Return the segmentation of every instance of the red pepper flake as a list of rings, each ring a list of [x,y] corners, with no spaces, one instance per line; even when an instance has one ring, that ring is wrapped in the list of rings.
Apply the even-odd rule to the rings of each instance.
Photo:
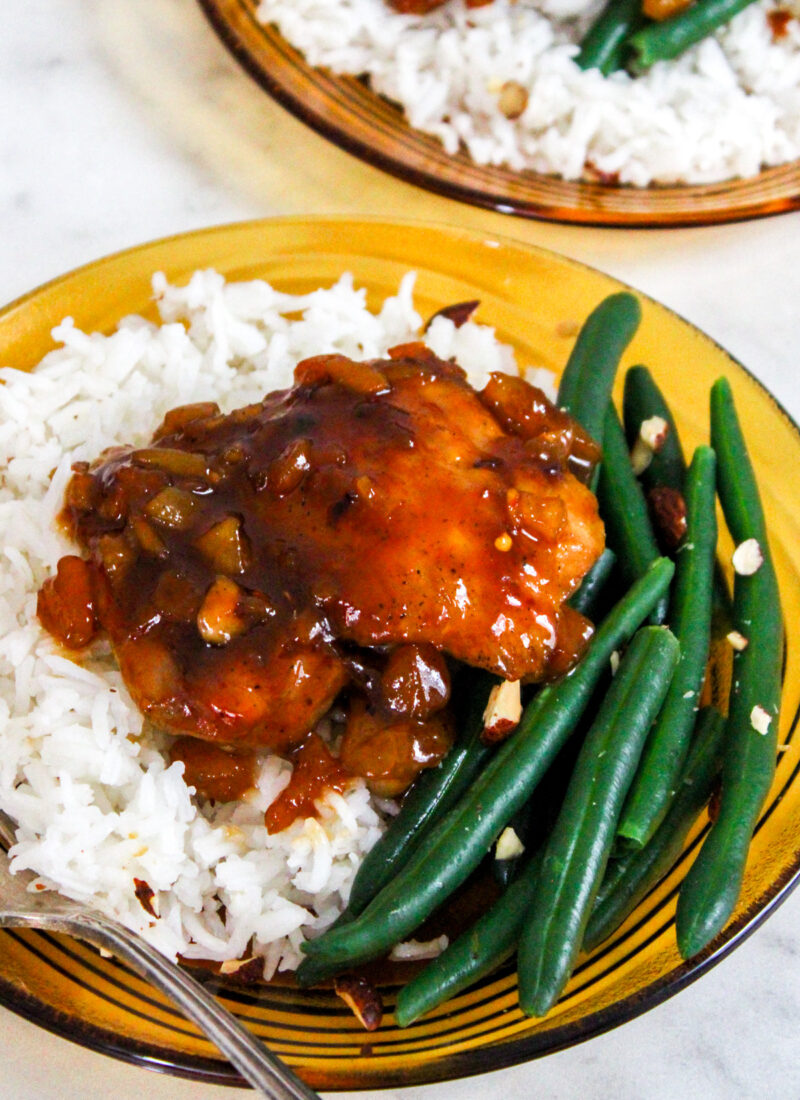
[[[424,327],[423,331],[427,331],[434,319],[441,316],[452,321],[456,328],[460,328],[465,323],[470,320],[472,316],[478,308],[480,304],[480,300],[469,300],[463,302],[451,304],[439,310],[429,318]]]
[[[585,168],[588,175],[601,184],[609,186],[614,186],[619,184],[619,172],[608,172],[601,170],[592,160],[587,160],[585,164]]]
[[[143,908],[151,917],[158,918],[159,915],[154,904],[155,897],[155,893],[146,881],[140,879],[134,878],[135,895]]]
[[[777,41],[788,36],[788,24],[792,17],[792,13],[785,9],[777,8],[767,13],[767,20],[772,34],[773,40]]]

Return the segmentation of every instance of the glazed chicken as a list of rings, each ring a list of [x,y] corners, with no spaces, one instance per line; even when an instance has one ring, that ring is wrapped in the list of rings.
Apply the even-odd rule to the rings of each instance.
[[[350,771],[371,776],[384,792],[405,787],[421,767],[438,761],[451,743],[452,722],[447,711],[452,661],[478,666],[509,680],[540,680],[565,672],[587,643],[591,626],[564,603],[603,548],[603,531],[594,496],[584,484],[599,456],[595,445],[568,416],[520,378],[496,374],[480,394],[471,389],[461,368],[416,344],[395,349],[388,360],[357,362],[332,354],[299,363],[294,387],[224,416],[213,404],[181,407],[168,414],[148,447],[108,452],[93,464],[76,468],[67,491],[64,517],[85,555],[65,558],[40,593],[39,614],[45,625],[68,646],[86,645],[96,625],[107,631],[133,699],[151,722],[169,732],[228,745],[293,750],[347,688],[351,715],[340,757]]]

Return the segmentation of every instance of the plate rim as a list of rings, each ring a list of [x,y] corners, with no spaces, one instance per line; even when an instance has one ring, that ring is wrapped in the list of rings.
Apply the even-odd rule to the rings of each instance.
[[[555,176],[531,172],[520,174],[545,183],[551,181],[571,187],[581,187],[587,194],[586,208],[502,196],[494,190],[484,191],[468,186],[457,178],[443,179],[433,171],[401,165],[400,161],[354,135],[343,125],[326,118],[309,107],[302,98],[273,75],[268,65],[263,64],[249,42],[240,35],[223,13],[224,0],[196,0],[207,20],[229,53],[257,84],[296,118],[333,144],[350,154],[402,181],[448,198],[495,212],[527,219],[610,228],[662,229],[733,223],[775,216],[800,209],[800,158],[764,169],[756,176],[685,187],[710,198],[731,183],[746,192],[734,205],[706,209],[700,205],[673,210],[660,202],[664,197],[681,192],[680,184],[642,189],[629,185],[606,185],[582,181],[564,181]],[[746,194],[748,186],[773,174],[788,173],[795,177],[793,193],[756,200]],[[637,196],[648,193],[655,207],[644,211],[604,207],[608,194]],[[234,0],[254,27],[264,26],[255,19],[250,0]],[[298,58],[300,67],[314,72],[297,48],[275,31],[290,52]],[[356,81],[357,77],[329,75],[338,81]]]
[[[792,861],[749,908],[742,912],[705,951],[665,973],[649,985],[602,1010],[547,1031],[468,1051],[451,1053],[403,1070],[382,1069],[379,1075],[359,1069],[357,1078],[341,1084],[316,1075],[314,1068],[299,1067],[303,1078],[327,1091],[348,1091],[380,1087],[389,1088],[461,1079],[531,1061],[598,1036],[658,1006],[699,979],[749,937],[779,907],[800,883],[800,848],[796,848]],[[621,289],[630,289],[713,346],[757,387],[800,442],[800,426],[770,390],[743,364],[712,337],[670,307],[600,269],[547,248],[500,233],[489,233],[445,222],[379,216],[319,215],[292,215],[230,222],[163,236],[95,258],[42,283],[0,308],[0,322],[31,300],[75,278],[150,249],[241,231],[257,231],[269,227],[349,227],[354,231],[379,224],[389,229],[413,228],[479,247],[498,246],[538,255],[600,276]],[[246,1086],[236,1070],[225,1060],[167,1049],[157,1044],[128,1039],[74,1016],[65,1022],[63,1012],[17,988],[0,974],[0,1004],[55,1035],[90,1049],[150,1069],[207,1083]],[[790,721],[792,731],[798,723],[800,705]],[[787,782],[800,772],[799,763]],[[265,258],[270,254],[265,243]],[[48,933],[33,933],[46,938]]]

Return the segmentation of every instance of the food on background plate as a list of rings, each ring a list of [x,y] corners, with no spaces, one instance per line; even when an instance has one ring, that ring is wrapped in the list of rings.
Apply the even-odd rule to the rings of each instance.
[[[419,342],[408,280],[375,317],[346,277],[333,289],[294,299],[260,283],[228,284],[206,271],[181,290],[156,279],[164,325],[129,317],[110,337],[78,333],[66,321],[55,334],[66,343],[29,376],[7,369],[0,397],[15,412],[5,444],[12,454],[0,503],[17,538],[1,576],[8,629],[1,654],[17,680],[6,696],[1,804],[20,822],[15,865],[35,867],[47,885],[107,907],[173,955],[215,962],[253,978],[298,966],[304,985],[395,949],[406,959],[444,951],[436,966],[453,966],[445,938],[400,944],[482,862],[499,836],[509,873],[500,902],[481,919],[489,953],[456,966],[458,973],[398,1002],[398,1022],[408,1021],[512,951],[542,866],[566,866],[549,845],[571,843],[573,810],[596,782],[592,823],[565,886],[577,899],[544,936],[559,942],[525,966],[520,986],[525,1011],[544,1012],[566,981],[597,898],[609,902],[604,876],[628,786],[652,780],[637,763],[691,634],[701,639],[679,689],[684,700],[677,765],[702,770],[704,793],[716,772],[721,727],[711,720],[706,753],[689,749],[707,651],[707,626],[674,618],[684,574],[693,577],[684,605],[709,592],[716,538],[698,535],[695,480],[713,494],[713,452],[700,447],[687,474],[687,528],[694,542],[679,549],[677,591],[669,591],[674,568],[647,534],[609,511],[609,556],[590,489],[599,450],[576,421],[590,425],[600,444],[614,429],[607,408],[616,365],[638,323],[639,303],[627,292],[605,299],[582,328],[561,382],[559,410],[513,372],[507,350],[469,319],[475,303],[439,312]],[[750,780],[763,792],[777,724],[775,639],[741,681],[757,696],[763,751],[739,750],[733,815]],[[664,862],[706,797],[670,808],[670,789],[646,826]],[[573,733],[596,688],[620,666],[575,765]],[[757,591],[774,596],[763,524],[750,535],[760,546]],[[719,385],[713,431],[722,443],[738,437]],[[715,906],[720,864],[711,853],[711,891],[689,906],[692,921]],[[547,812],[544,832],[519,818],[533,789]],[[657,466],[669,424],[658,433],[633,425]],[[695,948],[719,930],[718,905],[711,921],[691,934]],[[630,459],[609,445],[599,480]],[[79,661],[68,661],[35,622],[38,615]],[[149,402],[161,426],[151,440],[139,410]],[[469,711],[465,715],[462,665],[472,666]],[[399,794],[424,769],[401,808],[384,797]],[[523,936],[522,961],[539,935],[534,924]],[[548,975],[531,978],[545,955],[556,960]],[[747,846],[724,854],[742,870]],[[621,577],[628,593],[602,604]],[[634,737],[623,717],[634,708],[640,720]],[[86,559],[76,556],[63,527],[77,537]],[[653,868],[629,871],[638,889]],[[754,823],[761,802],[752,795],[746,813]],[[581,611],[601,621],[594,637]]]
[[[271,24],[315,66],[369,79],[372,90],[401,106],[410,125],[441,140],[448,154],[464,147],[476,163],[612,184],[701,184],[754,175],[764,168],[800,157],[800,86],[796,79],[800,24],[791,6],[759,0],[674,60],[657,62],[633,77],[623,67],[605,77],[596,65],[606,66],[622,11],[637,15],[640,4],[612,4],[608,14],[616,25],[586,37],[605,6],[597,0],[498,1],[478,7],[454,0],[420,16],[391,11],[384,0],[262,0],[257,9],[262,22]],[[663,36],[669,21],[651,24]],[[643,57],[653,52],[645,39]]]

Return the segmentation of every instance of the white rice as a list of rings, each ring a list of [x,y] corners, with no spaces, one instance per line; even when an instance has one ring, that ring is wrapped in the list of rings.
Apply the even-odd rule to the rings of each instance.
[[[374,316],[365,307],[365,293],[344,275],[334,287],[297,298],[280,293],[261,281],[228,284],[214,271],[202,271],[181,289],[156,276],[153,283],[163,324],[128,316],[110,336],[80,332],[68,318],[53,331],[60,344],[31,374],[5,367],[0,377],[0,497],[0,805],[20,823],[11,866],[34,869],[40,884],[93,904],[140,932],[167,955],[223,961],[254,954],[264,958],[266,976],[298,965],[303,938],[320,933],[344,908],[357,865],[379,836],[393,805],[371,797],[362,781],[319,802],[319,819],[298,820],[280,835],[267,834],[263,812],[288,781],[292,766],[279,758],[264,756],[256,793],[241,802],[199,805],[184,781],[182,764],[169,765],[165,752],[172,739],[147,726],[129,698],[107,644],[98,642],[80,663],[67,659],[36,621],[36,591],[64,552],[74,551],[54,524],[73,462],[93,459],[110,444],[143,444],[169,408],[201,400],[216,400],[225,410],[259,400],[265,393],[291,385],[294,364],[308,355],[337,351],[353,357],[375,357],[417,333],[421,322],[412,304],[413,274]],[[469,322],[460,329],[439,317],[428,332],[428,343],[443,357],[456,354],[479,386],[490,369],[514,369],[512,350],[497,343],[492,330]],[[136,898],[134,879],[144,880],[155,893],[155,919]]]
[[[339,74],[367,74],[374,90],[401,105],[411,126],[438,137],[450,154],[463,145],[478,165],[504,165],[572,179],[606,177],[633,185],[710,182],[753,175],[763,168],[800,158],[800,18],[790,18],[785,36],[775,40],[767,18],[770,11],[791,5],[762,0],[737,15],[731,23],[672,62],[659,62],[637,79],[621,71],[605,79],[598,70],[582,71],[575,62],[579,41],[603,5],[603,0],[496,0],[488,6],[468,9],[462,0],[453,0],[426,16],[406,16],[393,11],[384,0],[261,0],[257,13],[264,23],[271,23],[314,64]],[[497,105],[501,90],[508,80],[521,84],[528,94],[527,108],[517,120],[506,119]]]

